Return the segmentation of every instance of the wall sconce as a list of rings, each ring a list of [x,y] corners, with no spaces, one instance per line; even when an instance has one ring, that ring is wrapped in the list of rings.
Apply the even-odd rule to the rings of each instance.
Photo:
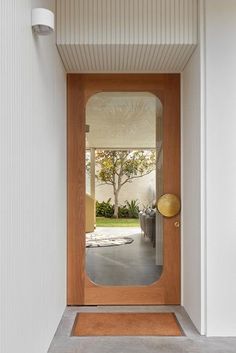
[[[54,31],[54,13],[51,11],[47,9],[43,8],[35,8],[33,9],[32,10],[32,28],[35,33],[39,35],[48,35]]]

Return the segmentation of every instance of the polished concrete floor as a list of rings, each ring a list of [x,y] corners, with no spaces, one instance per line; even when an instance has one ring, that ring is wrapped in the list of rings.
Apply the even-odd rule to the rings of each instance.
[[[126,227],[110,227],[108,228],[97,228],[95,234],[95,235],[99,236],[99,234],[105,235],[124,236],[132,237],[133,243],[129,244],[117,246],[94,248],[86,248],[86,270],[88,275],[93,282],[103,285],[148,285],[158,280],[162,272],[162,266],[156,266],[156,250],[149,239],[144,237],[140,228]]]
[[[139,306],[125,307],[126,306],[119,307],[68,307],[65,312],[49,349],[47,353],[236,353],[236,338],[208,338],[199,335],[185,311],[181,306],[149,306],[143,307]],[[185,333],[184,337],[156,337],[142,336],[131,337],[127,336],[123,337],[71,337],[70,335],[77,312],[89,312],[99,312],[175,312],[177,318],[181,326]]]

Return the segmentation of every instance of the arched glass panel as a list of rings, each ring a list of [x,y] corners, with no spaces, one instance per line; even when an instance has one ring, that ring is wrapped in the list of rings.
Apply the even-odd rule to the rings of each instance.
[[[157,281],[161,277],[163,261],[163,230],[162,217],[156,213],[156,200],[163,192],[163,153],[162,144],[163,136],[162,105],[159,99],[151,93],[145,92],[101,92],[91,97],[87,103],[86,110],[86,270],[88,275],[93,282],[100,285],[118,286],[147,285]]]

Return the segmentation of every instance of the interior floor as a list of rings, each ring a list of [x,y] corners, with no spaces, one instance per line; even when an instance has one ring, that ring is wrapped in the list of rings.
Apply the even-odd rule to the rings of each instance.
[[[106,285],[145,285],[152,284],[160,278],[162,271],[162,266],[156,266],[156,250],[150,240],[141,233],[141,229],[136,227],[105,227],[103,228],[97,228],[95,234],[113,235],[116,236],[118,235],[132,238],[133,242],[130,244],[115,246],[92,248],[86,248],[86,271],[91,280],[97,284]]]
[[[65,311],[50,347],[48,353],[126,353],[192,353],[236,353],[236,338],[207,338],[199,334],[186,313],[183,307],[179,306],[124,306],[120,307],[104,306],[102,307],[68,307]],[[131,337],[127,336],[117,337],[108,337],[104,336],[94,337],[71,337],[71,333],[74,323],[75,318],[78,312],[89,312],[174,312],[186,336],[178,337],[169,337],[139,336]]]

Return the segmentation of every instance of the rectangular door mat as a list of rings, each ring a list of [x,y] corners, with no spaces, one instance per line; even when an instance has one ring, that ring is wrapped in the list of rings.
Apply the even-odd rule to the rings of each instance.
[[[76,317],[72,332],[72,336],[184,336],[183,332],[178,322],[174,313],[78,313]]]

